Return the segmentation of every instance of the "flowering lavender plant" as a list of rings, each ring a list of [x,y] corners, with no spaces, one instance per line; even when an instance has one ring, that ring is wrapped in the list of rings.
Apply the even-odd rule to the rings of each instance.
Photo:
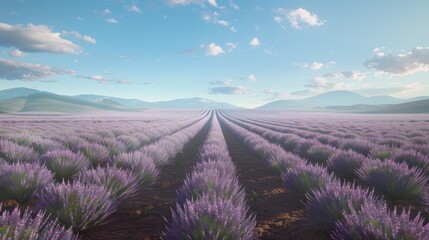
[[[1,203],[0,205],[0,212],[3,212],[0,216],[0,239],[5,240],[13,239],[20,240],[38,240],[51,239],[72,240],[76,240],[79,238],[74,235],[72,231],[60,226],[56,220],[50,220],[45,217],[45,213],[41,211],[34,215],[28,208],[23,212],[17,207],[10,211],[3,211]]]
[[[3,164],[0,168],[0,189],[2,193],[2,197],[8,200],[15,200],[19,203],[23,204],[27,202],[39,191],[53,180],[53,175],[47,168],[36,163],[21,163],[17,163],[9,164]]]
[[[343,213],[349,213],[351,205],[354,209],[358,209],[367,201],[371,202],[376,200],[372,192],[355,186],[353,184],[343,183],[336,181],[328,182],[325,187],[315,191],[311,194],[307,195],[308,202],[306,204],[306,209],[308,220],[311,226],[329,235],[335,227],[335,221],[343,219]]]
[[[317,164],[326,164],[326,163],[328,160],[333,154],[335,150],[334,148],[328,145],[319,144],[312,146],[307,152],[307,157],[310,162]]]
[[[306,195],[312,195],[314,190],[318,190],[323,187],[331,181],[336,180],[327,171],[323,166],[301,163],[295,167],[287,170],[285,172],[282,176],[283,183],[286,189],[290,190],[294,194],[300,198],[305,199]]]
[[[124,169],[129,170],[134,174],[137,179],[140,186],[149,185],[157,179],[159,175],[159,171],[153,161],[148,155],[141,151],[133,151],[135,152],[122,153],[114,159],[114,164],[120,168]]]
[[[69,183],[49,184],[38,196],[38,200],[37,205],[39,209],[44,209],[55,218],[58,218],[58,221],[67,228],[71,228],[76,232],[95,227],[105,222],[108,217],[115,212],[118,204],[110,199],[110,192],[103,187],[90,184],[85,184],[75,181],[77,182]]]
[[[350,213],[344,213],[344,220],[336,222],[336,228],[331,235],[332,238],[336,240],[349,239],[372,239],[377,240],[416,239],[429,239],[429,226],[424,224],[424,220],[418,215],[412,220],[410,216],[410,212],[404,210],[398,214],[395,207],[392,213],[384,202],[365,202],[359,211],[353,208],[355,207],[350,207]]]
[[[363,163],[370,160],[358,153],[351,150],[345,151],[337,151],[334,155],[330,157],[327,163],[327,168],[329,172],[334,172],[336,176],[346,180],[352,180],[356,178],[355,170],[361,167]]]
[[[15,162],[34,162],[38,160],[40,155],[36,152],[30,147],[18,145],[17,143],[12,142],[4,140],[0,140],[0,157],[1,157],[5,160],[10,163]]]
[[[406,163],[410,168],[415,167],[421,169],[427,176],[429,173],[429,156],[426,156],[414,150],[402,150],[402,149],[394,152],[391,157],[392,160],[398,163]]]
[[[424,192],[427,190],[427,186],[428,178],[423,175],[421,171],[415,168],[408,168],[408,165],[404,163],[396,163],[391,160],[386,160],[382,162],[381,160],[372,160],[363,164],[361,168],[356,171],[359,178],[366,186],[374,188],[377,193],[384,196],[386,200],[391,201],[405,200],[406,201],[422,201]]]
[[[189,200],[184,203],[183,206],[177,205],[176,209],[173,213],[171,221],[167,223],[167,227],[163,235],[163,239],[201,239],[224,240],[247,240],[256,239],[256,235],[253,229],[256,225],[256,222],[252,216],[247,216],[247,209],[242,205],[236,205],[230,200],[214,198],[214,199],[204,196],[195,201]]]
[[[94,143],[86,143],[81,146],[81,151],[88,160],[90,161],[91,165],[95,167],[99,165],[104,165],[109,159],[109,150],[105,147],[101,145]]]
[[[89,166],[89,162],[86,157],[81,154],[77,154],[69,150],[55,150],[47,153],[42,157],[42,161],[46,164],[47,168],[51,170],[55,174],[55,178],[58,182],[65,181],[69,181],[80,171],[85,168]]]

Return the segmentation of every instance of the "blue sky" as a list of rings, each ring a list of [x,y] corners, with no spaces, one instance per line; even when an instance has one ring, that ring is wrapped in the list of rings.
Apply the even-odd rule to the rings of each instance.
[[[154,101],[193,97],[202,97],[248,107],[258,106],[270,101],[282,99],[299,99],[329,91],[345,89],[369,96],[378,95],[389,95],[405,98],[429,94],[429,34],[427,30],[429,2],[424,0],[408,1],[354,1],[218,0],[154,0],[136,1],[38,0],[2,0],[0,11],[0,90],[15,87],[27,87],[69,95],[88,93]]]

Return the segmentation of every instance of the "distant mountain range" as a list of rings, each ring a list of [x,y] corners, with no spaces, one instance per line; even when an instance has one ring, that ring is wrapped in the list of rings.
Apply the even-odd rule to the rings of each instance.
[[[345,107],[343,106],[366,105],[377,105],[394,104],[398,104],[417,101],[422,100],[429,99],[429,96],[406,99],[395,98],[390,96],[378,96],[368,97],[360,95],[350,91],[340,90],[342,91],[334,91],[325,93],[315,96],[299,100],[280,100],[271,102],[259,107],[260,108],[279,108],[298,109],[319,108],[323,108],[335,106],[338,107],[338,106]]]
[[[156,102],[147,102],[136,99],[128,99],[105,96],[93,95],[82,95],[70,96],[60,95],[28,88],[13,88],[0,91],[0,112],[6,113],[27,112],[62,112],[67,113],[101,111],[140,111],[147,108],[185,108],[208,109],[220,108],[224,109],[239,108],[239,107],[226,103],[200,98],[190,98]]]
[[[47,112],[74,113],[83,112],[106,111],[141,111],[148,108],[183,108],[206,109],[234,109],[238,107],[228,103],[215,101],[201,98],[193,98],[177,99],[168,101],[148,102],[136,99],[129,99],[95,95],[82,95],[70,96],[60,95],[28,88],[13,88],[0,91],[0,113]],[[334,91],[299,100],[282,100],[271,102],[260,107],[260,109],[274,108],[275,109],[303,109],[307,111],[328,111],[362,113],[429,113],[429,97],[421,97],[406,99],[395,98],[390,96],[383,96],[367,97],[348,91]]]

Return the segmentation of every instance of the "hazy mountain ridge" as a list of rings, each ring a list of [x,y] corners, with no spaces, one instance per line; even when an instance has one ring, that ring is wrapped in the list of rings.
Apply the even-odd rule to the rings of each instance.
[[[26,88],[14,88],[0,91],[0,112],[64,112],[68,113],[77,112],[100,111],[140,111],[145,108],[232,108],[240,108],[227,103],[200,98],[177,99],[168,101],[154,102],[147,102],[135,99],[127,99],[96,95],[84,95],[70,96],[60,95],[42,91]]]
[[[339,91],[334,91],[325,93],[311,97],[300,100],[280,100],[271,102],[261,106],[258,108],[320,108],[334,106],[343,106],[366,105],[375,105],[394,104],[398,104],[420,100],[429,99],[429,96],[424,96],[415,98],[407,99],[402,99],[389,96],[378,96],[368,97],[349,91],[341,90]]]

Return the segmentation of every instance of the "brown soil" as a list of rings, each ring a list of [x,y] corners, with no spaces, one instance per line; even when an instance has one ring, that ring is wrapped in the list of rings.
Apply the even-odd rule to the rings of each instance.
[[[184,147],[184,150],[171,160],[171,164],[165,166],[161,169],[159,178],[154,185],[142,190],[137,198],[132,201],[128,201],[119,211],[110,217],[110,222],[96,228],[85,231],[82,234],[83,239],[90,240],[97,240],[101,239],[106,240],[113,239],[117,240],[124,239],[141,240],[160,239],[165,223],[164,218],[171,219],[171,208],[175,207],[177,193],[176,190],[181,186],[186,175],[194,164],[201,145],[206,138],[210,127],[210,119],[202,130]]]
[[[259,239],[309,239],[313,240],[324,239],[329,239],[329,237],[323,236],[315,230],[305,225],[304,212],[304,204],[297,198],[291,194],[283,187],[280,173],[268,167],[260,157],[250,152],[231,131],[227,126],[221,123],[222,128],[228,147],[230,155],[237,168],[240,182],[244,187],[246,192],[247,202],[250,208],[250,212],[256,214],[257,225],[256,229]]]

